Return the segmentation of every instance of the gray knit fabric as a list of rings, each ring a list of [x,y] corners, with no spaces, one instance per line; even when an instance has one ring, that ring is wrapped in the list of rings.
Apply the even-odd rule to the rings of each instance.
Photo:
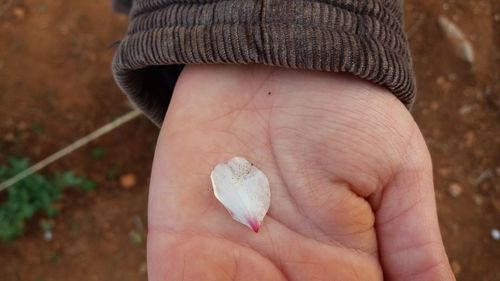
[[[215,63],[244,64],[255,63],[282,67],[337,72],[348,72],[377,84],[384,85],[409,108],[415,98],[415,83],[410,56],[402,22],[402,2],[397,0],[134,0],[130,16],[129,30],[117,49],[112,66],[116,81],[121,88],[157,126],[162,123],[176,79],[183,64],[208,64]]]

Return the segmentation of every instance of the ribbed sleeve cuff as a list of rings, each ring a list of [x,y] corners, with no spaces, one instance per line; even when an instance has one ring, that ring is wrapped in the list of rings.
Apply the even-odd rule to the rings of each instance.
[[[160,125],[167,109],[170,97],[166,91],[172,91],[181,69],[180,65],[219,63],[244,64],[253,63],[292,68],[338,72],[348,72],[377,84],[384,85],[408,107],[412,105],[415,95],[415,83],[409,51],[402,24],[401,2],[397,0],[368,0],[364,1],[348,0],[186,0],[135,0],[131,12],[128,33],[121,42],[114,57],[112,68],[118,85],[145,113],[155,124]]]

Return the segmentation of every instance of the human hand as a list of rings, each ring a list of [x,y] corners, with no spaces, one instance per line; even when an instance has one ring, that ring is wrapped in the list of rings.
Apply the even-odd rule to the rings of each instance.
[[[440,236],[434,200],[431,161],[419,129],[404,106],[386,90],[349,75],[284,69],[261,66],[186,66],[178,82],[159,137],[152,171],[149,200],[148,266],[150,280],[342,280],[454,280]],[[251,161],[269,177],[271,192],[271,206],[258,234],[234,220],[215,198],[211,189],[210,173],[215,165],[235,156],[242,156]]]

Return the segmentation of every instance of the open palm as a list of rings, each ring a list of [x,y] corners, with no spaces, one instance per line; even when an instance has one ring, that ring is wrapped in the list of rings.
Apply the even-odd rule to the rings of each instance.
[[[149,206],[148,263],[151,280],[378,280],[454,280],[443,247],[436,218],[430,159],[418,128],[404,106],[386,90],[348,75],[290,70],[259,66],[187,66],[180,77],[158,140],[151,180]],[[269,177],[271,192],[271,206],[258,234],[235,221],[215,198],[211,189],[210,172],[216,164],[226,161],[235,156],[242,156],[251,161]]]

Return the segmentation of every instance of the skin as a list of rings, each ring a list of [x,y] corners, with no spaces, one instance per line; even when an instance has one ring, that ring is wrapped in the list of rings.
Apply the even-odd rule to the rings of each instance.
[[[159,136],[151,177],[149,204],[148,269],[150,280],[274,280],[355,280],[454,281],[443,245],[438,224],[433,188],[431,160],[420,131],[406,108],[386,89],[346,74],[294,70],[260,66],[205,65],[185,67],[178,81]],[[243,156],[260,168],[269,178],[271,190],[271,206],[258,233],[233,220],[213,194],[209,175],[215,165],[235,156]]]

